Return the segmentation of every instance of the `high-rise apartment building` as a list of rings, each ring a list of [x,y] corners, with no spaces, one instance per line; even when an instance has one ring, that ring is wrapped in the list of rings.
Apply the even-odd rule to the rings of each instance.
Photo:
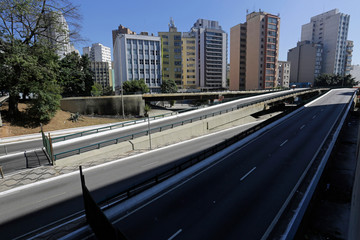
[[[199,18],[190,31],[195,34],[195,47],[196,53],[195,57],[196,71],[196,83],[199,88],[205,90],[213,90],[226,88],[226,75],[227,53],[227,34],[222,29],[218,22]]]
[[[100,43],[96,43],[89,47],[84,47],[83,49],[83,53],[84,55],[88,55],[90,59],[90,61],[97,62],[107,62],[110,69],[111,67],[111,52],[110,47],[107,47],[103,45]]]
[[[279,48],[280,17],[261,11],[258,12],[252,12],[246,16],[246,22],[242,24],[239,24],[231,28],[230,45],[231,58],[230,65],[230,90],[269,89],[276,87],[278,78],[277,71]]]
[[[195,33],[193,32],[184,32],[182,35],[182,76],[183,88],[186,89],[193,89],[197,88],[196,81],[196,75],[197,77],[196,70],[196,40]]]
[[[346,46],[345,64],[345,75],[349,75],[352,68],[352,56],[353,48],[354,46],[353,41],[348,40]]]
[[[161,87],[162,79],[161,56],[161,37],[149,36],[146,32],[139,35],[131,34],[118,34],[115,41],[113,55],[114,59],[115,87],[116,92],[120,91],[122,83],[126,81],[137,80],[144,79],[146,84],[149,86],[151,92],[159,92]]]
[[[109,86],[112,86],[111,69],[108,62],[96,62],[92,61],[90,64],[91,70],[93,71],[94,75],[94,81],[100,84],[102,84],[101,85],[103,89]]]
[[[94,73],[94,81],[101,84],[103,88],[110,86],[113,86],[112,81],[113,76],[112,75],[112,70],[111,53],[110,48],[103,45],[99,43],[95,43],[90,47],[84,47],[83,50],[83,55],[87,55],[89,58],[91,62],[90,67],[91,65],[91,69]]]
[[[41,41],[45,41],[54,47],[57,54],[61,59],[67,54],[74,52],[79,53],[75,48],[70,42],[69,27],[65,18],[61,11],[54,12],[48,13],[43,21],[48,22],[48,28],[43,32],[44,37],[40,37]]]
[[[343,75],[345,74],[347,42],[348,30],[349,26],[350,16],[344,13],[340,13],[338,9],[334,9],[332,10],[318,15],[311,18],[310,22],[302,26],[301,37],[301,41],[309,41],[313,43],[323,44],[323,50],[322,73],[336,74]]]
[[[161,39],[162,45],[161,43],[162,50],[161,48],[162,54],[162,80],[174,80],[179,89],[183,87],[182,80],[182,49],[181,32],[178,32],[173,20],[171,18],[169,26],[169,32],[159,32],[158,35]]]
[[[278,81],[277,85],[282,87],[287,88],[289,87],[291,71],[291,63],[287,61],[278,61]]]
[[[308,41],[297,42],[297,47],[293,48],[288,51],[287,59],[291,64],[291,68],[290,83],[309,82],[314,86],[314,81],[316,77],[317,77],[321,74],[322,70],[321,71],[322,66],[323,46],[322,44],[315,43]]]

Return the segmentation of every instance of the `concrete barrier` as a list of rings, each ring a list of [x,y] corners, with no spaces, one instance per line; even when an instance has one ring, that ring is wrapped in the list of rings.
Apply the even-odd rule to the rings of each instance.
[[[61,99],[60,104],[61,109],[65,111],[73,112],[74,113],[78,112],[81,114],[86,114],[109,115],[122,115],[122,103],[121,96],[104,96],[100,97],[77,97],[67,98]],[[145,101],[142,99],[142,95],[123,95],[124,109],[125,115],[138,116],[143,116],[144,114]]]

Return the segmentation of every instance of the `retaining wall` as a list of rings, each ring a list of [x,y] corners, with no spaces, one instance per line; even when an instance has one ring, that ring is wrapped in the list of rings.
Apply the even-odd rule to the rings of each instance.
[[[65,111],[73,112],[74,113],[79,112],[80,114],[113,115],[122,115],[122,105],[121,96],[103,96],[101,97],[79,97],[67,98],[61,99],[60,104],[61,109]],[[124,109],[125,115],[138,116],[143,116],[144,114],[145,101],[142,99],[142,95],[123,95],[124,101]]]

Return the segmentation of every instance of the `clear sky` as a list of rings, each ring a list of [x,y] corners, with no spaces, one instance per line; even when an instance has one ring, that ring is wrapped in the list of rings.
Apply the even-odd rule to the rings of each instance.
[[[333,9],[337,8],[343,13],[350,14],[350,22],[348,40],[354,40],[354,48],[352,64],[360,64],[360,16],[359,12],[360,8],[360,0],[302,0],[298,1],[284,0],[274,0],[270,1],[262,0],[258,1],[244,0],[184,0],[180,1],[162,0],[134,0],[130,1],[108,0],[104,1],[94,0],[74,0],[73,3],[80,5],[80,12],[82,16],[82,37],[89,41],[86,43],[76,44],[77,49],[82,53],[82,47],[89,46],[93,43],[99,43],[112,48],[112,30],[117,29],[120,24],[138,33],[143,32],[153,33],[156,37],[158,32],[164,31],[168,31],[168,24],[171,16],[174,20],[179,32],[188,32],[198,18],[200,18],[218,21],[224,31],[230,35],[230,28],[246,21],[246,9],[250,12],[261,10],[275,15],[279,14],[281,19],[280,32],[280,43],[279,60],[286,60],[288,50],[295,47],[301,36],[301,26],[310,22],[311,17]]]

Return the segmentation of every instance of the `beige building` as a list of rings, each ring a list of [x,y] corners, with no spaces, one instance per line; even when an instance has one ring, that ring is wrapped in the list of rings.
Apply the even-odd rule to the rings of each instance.
[[[310,22],[306,24],[302,25],[301,36],[301,41],[308,41],[315,43],[322,44],[323,48],[322,60],[322,64],[321,68],[323,73],[344,75],[345,71],[346,61],[347,39],[350,19],[350,15],[342,13],[337,9],[333,9],[333,10],[320,14],[311,18]]]
[[[231,28],[230,45],[230,50],[231,54],[230,59],[230,89],[233,90],[270,89],[277,86],[277,71],[279,47],[279,39],[280,17],[261,11],[248,14],[246,23],[237,25]]]
[[[285,87],[283,88],[287,88],[289,87],[290,79],[290,69],[291,63],[287,61],[278,61],[278,86]]]
[[[183,62],[182,69],[182,76],[183,88],[186,89],[193,89],[197,88],[196,81],[196,51],[195,34],[190,32],[188,33],[184,32],[182,36],[182,64]]]
[[[316,44],[309,41],[304,41],[302,42],[298,42],[297,47],[293,48],[288,51],[287,61],[291,62],[291,68],[290,83],[310,82],[314,86],[314,79],[321,74],[322,59],[322,55],[323,49],[322,44]]]

